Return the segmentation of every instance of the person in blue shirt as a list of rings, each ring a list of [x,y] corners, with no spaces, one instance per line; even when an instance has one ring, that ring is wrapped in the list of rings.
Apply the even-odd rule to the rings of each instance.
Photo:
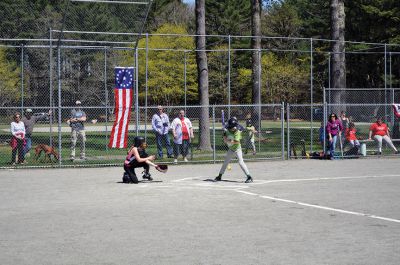
[[[166,146],[168,159],[173,157],[173,150],[172,146],[170,142],[169,133],[170,125],[169,118],[167,114],[163,112],[163,108],[162,106],[158,106],[158,113],[155,113],[152,118],[152,127],[156,137],[157,148],[158,152],[158,158],[163,158],[163,150],[162,148],[163,142]]]

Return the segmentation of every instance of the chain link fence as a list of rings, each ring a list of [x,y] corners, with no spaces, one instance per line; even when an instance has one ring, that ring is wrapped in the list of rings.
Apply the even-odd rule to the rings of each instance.
[[[31,136],[32,140],[32,148],[27,156],[24,166],[61,166],[120,165],[126,156],[127,149],[112,149],[108,147],[109,139],[114,119],[114,115],[111,108],[87,106],[82,105],[81,109],[86,113],[85,132],[84,160],[79,158],[81,143],[79,137],[76,146],[76,158],[73,162],[69,159],[71,154],[71,129],[67,121],[74,106],[49,107],[35,107],[27,105],[24,109],[24,116],[28,108],[32,109],[33,117],[39,117]],[[171,122],[176,118],[180,110],[184,110],[192,123],[195,136],[190,145],[188,158],[190,162],[215,162],[222,161],[228,148],[223,141],[222,111],[224,111],[226,121],[231,117],[236,117],[242,127],[242,146],[245,152],[245,159],[257,160],[268,159],[282,159],[284,155],[284,136],[283,105],[278,104],[272,105],[255,105],[209,106],[210,150],[199,150],[199,119],[202,106],[165,106],[165,111],[169,116]],[[151,121],[153,116],[157,111],[157,107],[142,107],[138,109],[140,120],[136,120],[136,114],[133,109],[129,129],[129,145],[133,145],[133,138],[137,135],[144,136],[149,146],[148,153],[157,154],[156,140]],[[1,124],[0,134],[2,154],[0,162],[0,167],[9,167],[11,160],[11,149],[9,145],[11,137],[10,124],[16,112],[20,112],[20,108],[0,108]],[[60,160],[51,164],[49,159],[45,159],[44,155],[36,159],[35,147],[42,144],[53,146],[60,155]],[[253,133],[246,128],[246,123],[252,123],[257,131],[254,136],[256,149],[254,153],[250,141]],[[173,158],[164,157],[161,162],[173,162]],[[170,130],[169,137],[173,147],[173,136]],[[182,162],[182,156],[179,156],[178,164]],[[165,144],[163,148],[165,154],[167,154]]]

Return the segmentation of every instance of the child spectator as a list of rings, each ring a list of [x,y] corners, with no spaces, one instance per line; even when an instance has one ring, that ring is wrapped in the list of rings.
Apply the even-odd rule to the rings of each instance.
[[[355,125],[352,121],[351,123],[350,121],[349,126],[346,130],[345,133],[346,140],[350,143],[352,147],[356,146],[359,147],[360,145],[360,144],[356,136],[356,130]]]

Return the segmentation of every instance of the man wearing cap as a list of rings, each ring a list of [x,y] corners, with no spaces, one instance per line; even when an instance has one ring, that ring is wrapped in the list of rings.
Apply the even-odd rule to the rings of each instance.
[[[22,122],[24,123],[26,134],[25,133],[25,138],[26,144],[24,148],[24,156],[29,158],[30,154],[29,152],[32,146],[32,134],[34,126],[38,120],[40,120],[44,117],[45,117],[52,114],[51,110],[49,110],[48,114],[44,114],[36,116],[33,116],[33,112],[32,109],[27,109],[26,108],[24,117],[22,118]]]
[[[86,160],[85,151],[85,145],[86,139],[85,132],[84,123],[86,120],[86,116],[85,112],[81,109],[81,103],[78,99],[75,103],[76,107],[72,109],[70,118],[67,122],[71,128],[71,153],[70,158],[73,162],[75,159],[75,149],[78,138],[81,140],[80,157],[82,160]]]

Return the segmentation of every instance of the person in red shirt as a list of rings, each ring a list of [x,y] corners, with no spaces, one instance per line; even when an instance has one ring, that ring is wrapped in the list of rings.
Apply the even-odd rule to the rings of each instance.
[[[351,147],[358,146],[359,148],[360,144],[356,136],[356,131],[355,124],[352,122],[350,122],[348,127],[345,132],[346,140],[353,146]]]
[[[385,140],[385,141],[394,151],[397,155],[399,153],[395,146],[393,144],[389,135],[389,129],[385,123],[383,122],[381,117],[379,117],[376,122],[371,125],[369,131],[369,140],[374,139],[378,144],[378,154],[381,154],[382,150],[382,141]]]
[[[174,119],[171,125],[172,130],[174,138],[174,162],[176,165],[179,154],[182,154],[184,162],[188,162],[187,157],[189,147],[191,140],[194,136],[192,124],[190,120],[185,116],[185,110],[180,110],[177,118]]]

